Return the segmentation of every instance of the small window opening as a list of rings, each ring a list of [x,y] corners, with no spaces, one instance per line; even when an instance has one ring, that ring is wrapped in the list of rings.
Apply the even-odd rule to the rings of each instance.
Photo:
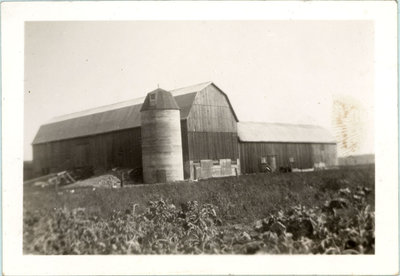
[[[149,99],[150,99],[149,103],[152,107],[153,106],[156,104],[156,94],[154,93],[152,95],[151,93]]]

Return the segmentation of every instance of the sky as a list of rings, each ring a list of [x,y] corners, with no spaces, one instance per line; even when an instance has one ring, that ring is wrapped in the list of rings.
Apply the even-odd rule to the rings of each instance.
[[[25,28],[24,127],[24,160],[32,160],[31,143],[40,126],[55,117],[75,112],[145,96],[149,92],[158,87],[168,90],[204,82],[212,81],[227,94],[240,121],[276,122],[319,125],[329,130],[337,139],[339,156],[374,153],[374,27],[372,21],[288,21],[178,21],[26,22]]]

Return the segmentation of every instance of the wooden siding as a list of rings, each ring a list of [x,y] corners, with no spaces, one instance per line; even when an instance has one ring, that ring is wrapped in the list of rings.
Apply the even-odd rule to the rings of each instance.
[[[34,177],[33,170],[33,162],[31,161],[24,161],[23,164],[23,180],[25,181],[33,178]]]
[[[225,159],[230,159],[235,160],[239,158],[238,147],[238,142],[237,133],[217,132],[188,132],[188,143],[190,151],[189,154],[189,159],[193,161],[198,161],[208,159],[214,160]]]
[[[188,131],[203,132],[237,132],[237,123],[235,117],[226,97],[214,86],[210,85],[201,91],[197,93],[196,97],[188,117]]]
[[[190,176],[189,149],[188,131],[187,128],[187,120],[181,120],[181,127],[182,147],[183,162],[184,170],[184,179],[188,179]]]
[[[284,166],[289,166],[289,158],[294,157],[294,167],[301,169],[313,168],[315,162],[323,162],[328,166],[332,166],[336,165],[336,144],[322,144],[300,143],[284,143],[262,142],[239,142],[240,154],[240,158],[242,173],[255,173],[260,171],[259,168],[260,158],[270,155],[275,155],[276,157],[277,168]],[[321,149],[325,149],[322,152]]]
[[[141,135],[140,128],[134,128],[132,129],[98,135],[65,140],[33,145],[34,169],[36,175],[39,175],[50,172],[55,172],[75,167],[88,166],[93,166],[94,169],[105,170],[115,167],[129,167],[133,168],[142,166]]]
[[[336,166],[338,165],[337,154],[337,145],[335,144],[312,144],[311,147],[312,147],[312,151],[314,162],[314,163],[321,162],[325,163],[327,167],[328,166]]]
[[[186,158],[184,149],[184,161],[190,160],[197,161],[208,159],[216,160],[223,159],[229,159],[236,160],[239,156],[238,150],[237,123],[233,112],[226,96],[222,93],[214,86],[210,85],[199,92],[197,94],[187,120],[186,131],[182,130],[182,135],[185,131],[188,148]]]

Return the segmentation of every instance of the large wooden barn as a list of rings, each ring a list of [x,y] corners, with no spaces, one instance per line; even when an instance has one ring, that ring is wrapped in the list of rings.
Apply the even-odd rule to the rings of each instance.
[[[238,119],[226,94],[212,82],[200,84],[170,91],[180,114],[180,126],[182,153],[183,175],[185,179],[193,179],[255,172],[259,172],[259,163],[265,159],[272,160],[277,167],[291,165],[300,168],[311,168],[316,164],[323,163],[329,166],[336,164],[336,143],[327,131],[319,127],[272,124],[239,123]],[[142,151],[142,134],[141,111],[144,99],[137,99],[59,117],[41,126],[33,142],[33,165],[36,176],[79,167],[91,167],[96,171],[105,171],[115,167],[134,168],[143,168]],[[159,93],[153,91],[148,95]]]

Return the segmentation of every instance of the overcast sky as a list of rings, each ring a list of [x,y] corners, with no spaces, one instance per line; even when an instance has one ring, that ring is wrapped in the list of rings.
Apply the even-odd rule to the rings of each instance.
[[[344,155],[374,152],[374,87],[374,30],[372,21],[136,21],[131,22],[27,22],[25,28],[25,69],[24,160],[32,159],[31,143],[40,125],[57,116],[144,96],[148,92],[159,86],[167,90],[208,81],[212,81],[228,95],[240,121],[257,121],[320,125],[331,131],[338,139],[338,154]]]

